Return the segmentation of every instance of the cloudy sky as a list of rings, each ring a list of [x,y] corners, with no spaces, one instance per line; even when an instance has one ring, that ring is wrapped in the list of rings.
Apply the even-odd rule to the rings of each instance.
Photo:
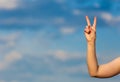
[[[0,82],[97,82],[118,82],[120,79],[119,75],[109,79],[101,79],[91,78],[88,74],[86,63],[86,43],[84,35],[84,29],[86,25],[85,16],[88,15],[91,20],[91,24],[93,21],[93,16],[97,16],[98,21],[97,22],[97,56],[100,64],[107,63],[115,58],[120,56],[120,18],[120,0],[89,0],[91,1],[85,0],[0,0]]]

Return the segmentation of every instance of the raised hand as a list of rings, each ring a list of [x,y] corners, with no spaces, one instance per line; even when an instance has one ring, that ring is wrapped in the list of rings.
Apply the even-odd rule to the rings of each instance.
[[[96,36],[96,17],[94,17],[94,22],[92,26],[91,27],[90,21],[87,15],[86,17],[87,25],[84,31],[88,44],[87,45],[87,61],[88,71],[90,75],[90,76],[100,78],[107,78],[112,77],[118,74],[120,74],[120,57],[115,59],[115,60],[112,61],[108,63],[100,65],[98,63],[96,53],[96,42],[95,44]]]
[[[87,41],[88,42],[94,42],[96,39],[96,17],[94,17],[94,22],[92,26],[91,27],[90,21],[87,15],[86,17],[87,25],[84,31]]]

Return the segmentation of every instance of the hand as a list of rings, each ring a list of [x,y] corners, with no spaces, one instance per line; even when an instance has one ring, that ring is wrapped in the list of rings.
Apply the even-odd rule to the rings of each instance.
[[[90,21],[87,15],[86,17],[87,25],[84,31],[86,39],[87,39],[87,42],[95,42],[96,38],[96,17],[94,17],[94,22],[92,26],[91,27]]]

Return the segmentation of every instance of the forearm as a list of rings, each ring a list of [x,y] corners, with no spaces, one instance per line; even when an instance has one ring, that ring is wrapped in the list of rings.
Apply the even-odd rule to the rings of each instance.
[[[89,42],[91,43],[87,43],[87,59],[88,69],[90,76],[100,78],[107,78],[112,77],[120,73],[120,58],[116,58],[116,59],[108,63],[100,65],[98,65],[96,54],[96,43],[94,42]]]
[[[96,45],[95,41],[91,42],[88,42],[87,45],[87,61],[89,74],[92,76],[96,76],[98,69],[98,64],[96,56]]]

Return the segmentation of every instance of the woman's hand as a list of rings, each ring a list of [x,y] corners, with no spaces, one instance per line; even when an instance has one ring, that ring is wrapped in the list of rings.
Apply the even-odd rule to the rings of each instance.
[[[95,42],[96,38],[96,17],[94,17],[94,22],[92,26],[91,27],[90,21],[87,15],[86,17],[87,25],[84,31],[85,35],[86,38],[88,43],[91,42],[89,43],[94,42]]]

